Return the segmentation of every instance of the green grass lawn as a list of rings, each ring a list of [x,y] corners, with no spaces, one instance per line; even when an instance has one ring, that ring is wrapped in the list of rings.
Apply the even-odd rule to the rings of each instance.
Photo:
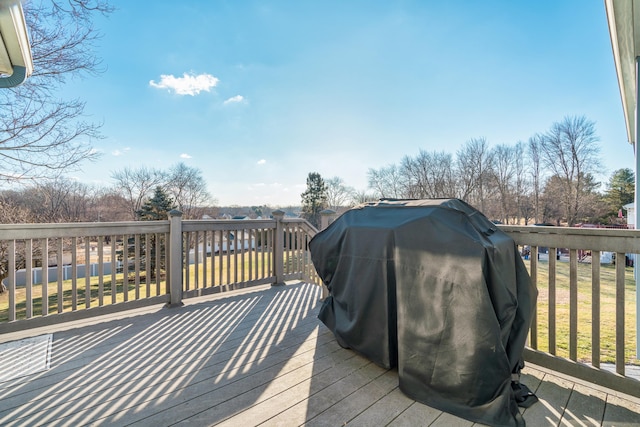
[[[601,362],[615,362],[615,338],[616,332],[615,309],[615,265],[601,265],[600,304],[600,332]],[[591,362],[592,327],[591,322],[592,303],[591,264],[578,263],[577,273],[578,285],[578,304],[577,355],[580,362]],[[556,354],[562,357],[569,357],[569,262],[556,262]],[[627,267],[625,273],[625,359],[627,363],[640,364],[636,357],[636,293],[633,268]],[[549,310],[548,261],[542,259],[538,264],[538,277],[537,286],[539,294],[537,299],[538,349],[542,351],[549,351]]]
[[[206,257],[206,271],[203,263],[189,265],[189,289],[194,289],[197,282],[199,287],[207,286],[215,286],[245,281],[253,280],[271,275],[268,268],[273,265],[273,261],[269,262],[270,253],[264,253],[264,261],[261,253],[259,253],[256,261],[255,251],[251,251],[236,255],[232,253],[228,254],[224,253],[222,255],[218,254]]]
[[[116,275],[116,286],[115,299],[116,303],[155,296],[161,294],[166,285],[164,279],[160,283],[160,293],[155,283],[151,284],[148,290],[145,280],[145,276],[141,276],[139,286],[135,285],[133,274],[129,275],[128,282],[125,286],[124,275],[121,273]],[[71,279],[62,282],[62,312],[73,311],[74,293],[76,300],[76,306],[78,310],[87,308],[87,292],[85,278],[77,279],[75,287]],[[43,311],[43,286],[39,284],[32,287],[32,304],[34,317],[42,315]],[[16,319],[25,319],[27,303],[26,298],[26,291],[24,287],[20,287],[15,291],[16,311]],[[48,299],[47,297],[49,314],[58,313],[58,282],[50,282],[47,286]],[[97,307],[100,303],[100,286],[98,277],[90,277],[89,307]],[[112,304],[112,296],[111,275],[103,277],[103,294],[102,301],[104,305]],[[0,295],[0,322],[8,322],[9,294],[6,292]]]
[[[268,260],[269,254],[265,253],[264,261],[261,252],[256,259],[254,251],[240,254],[229,254],[216,255],[213,260],[210,256],[206,258],[207,265],[205,282],[205,269],[202,261],[197,265],[190,265],[188,271],[189,289],[207,286],[217,286],[242,281],[253,280],[271,275],[268,268],[273,265]],[[166,284],[163,272],[158,283],[153,279],[148,287],[144,270],[140,278],[140,284],[136,287],[134,273],[129,273],[127,284],[122,273],[116,275],[116,282],[115,303],[156,296],[165,294]],[[73,311],[73,300],[75,295],[77,310],[85,309],[87,298],[86,282],[84,278],[79,278],[76,283],[75,288],[72,280],[66,280],[62,282],[62,312]],[[32,297],[33,317],[41,316],[43,312],[42,284],[32,286]],[[58,282],[51,282],[47,285],[49,314],[58,313]],[[17,319],[26,319],[26,291],[24,287],[19,287],[15,293]],[[96,307],[100,305],[100,290],[99,277],[90,277],[90,296],[89,301],[90,307]],[[111,274],[103,276],[103,294],[102,301],[104,305],[112,304],[112,297]],[[0,297],[0,322],[8,322],[9,293],[2,293]],[[286,266],[291,267],[291,263],[284,262]],[[186,276],[182,283],[187,284]],[[299,267],[298,262],[294,266]]]

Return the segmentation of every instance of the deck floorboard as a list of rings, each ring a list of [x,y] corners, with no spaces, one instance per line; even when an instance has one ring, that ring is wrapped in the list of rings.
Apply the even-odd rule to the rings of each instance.
[[[178,425],[201,426],[383,426],[480,426],[414,401],[399,391],[397,371],[382,369],[354,352],[340,347],[331,334],[317,318],[321,290],[309,284],[294,284],[281,287],[259,287],[242,292],[189,300],[180,308],[146,308],[134,312],[5,335],[0,341],[8,341],[44,333],[54,333],[50,370],[0,383],[0,426],[78,425],[143,426],[157,427]],[[535,392],[540,401],[522,412],[529,426],[640,426],[640,400],[578,381],[535,366],[526,366],[521,381]]]

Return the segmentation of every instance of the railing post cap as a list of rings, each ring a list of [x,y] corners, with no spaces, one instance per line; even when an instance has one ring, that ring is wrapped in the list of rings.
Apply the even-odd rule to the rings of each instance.
[[[168,212],[169,217],[180,217],[184,214],[182,212],[176,209],[173,209]]]
[[[272,211],[272,214],[274,218],[281,219],[284,217],[285,213],[284,211],[277,209],[279,210]]]

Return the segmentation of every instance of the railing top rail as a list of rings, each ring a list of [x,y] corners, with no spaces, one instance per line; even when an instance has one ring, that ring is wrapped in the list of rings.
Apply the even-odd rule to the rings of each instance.
[[[507,233],[517,244],[561,248],[596,250],[629,253],[640,253],[640,230],[620,229],[608,229],[538,226],[518,226],[498,225],[499,229]]]
[[[276,227],[276,221],[272,219],[259,219],[253,220],[250,219],[246,220],[183,220],[182,223],[183,231],[221,230],[263,229],[274,228]]]
[[[319,232],[319,230],[317,229],[310,223],[305,219],[301,218],[289,218],[282,221],[286,224],[295,224],[299,225],[301,229],[302,229],[309,234],[313,236]]]
[[[284,217],[283,222],[290,223],[303,223],[307,222],[305,219],[301,218],[285,218]]]
[[[0,224],[0,240],[71,237],[129,234],[160,233],[169,232],[170,220],[160,221],[139,221],[105,222],[52,223],[36,223]],[[182,220],[183,231],[222,230],[265,229],[272,229],[276,227],[276,219],[213,220]],[[318,231],[303,218],[285,218],[282,223],[300,225],[309,233],[314,234]]]
[[[45,223],[23,224],[0,224],[0,240],[44,238],[69,237],[94,236],[107,235],[130,234],[159,233],[164,233],[169,231],[169,220],[163,221],[137,221],[115,222],[90,222],[68,223]]]
[[[565,235],[588,236],[596,236],[603,237],[607,236],[622,237],[640,237],[640,230],[632,229],[606,228],[591,228],[569,227],[543,226],[526,226],[504,225],[498,225],[498,228],[506,232],[514,233],[541,234],[558,234]]]

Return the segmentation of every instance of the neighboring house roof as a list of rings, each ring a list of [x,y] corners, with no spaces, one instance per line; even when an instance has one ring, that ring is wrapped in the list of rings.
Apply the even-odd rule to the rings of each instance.
[[[23,11],[20,1],[16,0],[0,0],[0,88],[8,88],[16,86],[24,82],[33,73],[33,65],[27,29]]]
[[[622,101],[627,131],[628,142],[635,145],[635,111],[637,99],[636,76],[636,59],[640,54],[640,3],[630,0],[605,0],[605,5],[616,70]]]

